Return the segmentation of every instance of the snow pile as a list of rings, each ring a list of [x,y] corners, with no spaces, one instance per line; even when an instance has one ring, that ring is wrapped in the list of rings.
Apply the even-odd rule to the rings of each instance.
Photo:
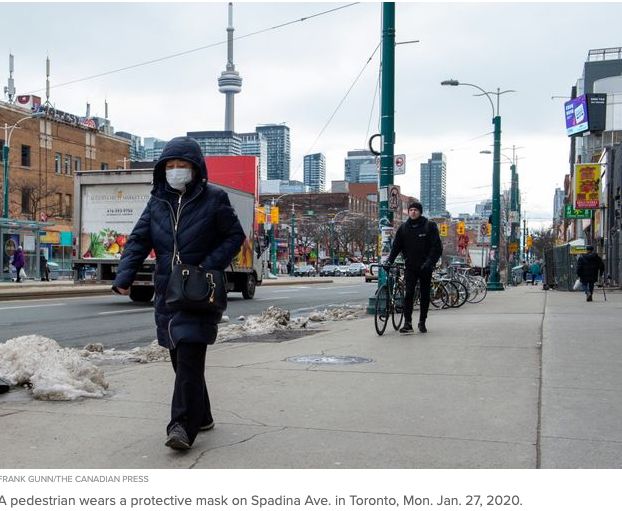
[[[248,336],[254,336],[270,334],[278,330],[292,330],[306,328],[308,322],[308,318],[301,318],[291,319],[289,311],[275,306],[271,306],[258,316],[250,316],[244,320],[242,324],[232,324],[219,327],[217,342],[223,342],[232,339]]]
[[[360,305],[346,305],[320,311],[316,311],[310,314],[309,320],[313,322],[335,321],[344,320],[350,320],[357,319],[362,311],[364,310],[364,306]]]
[[[72,400],[82,397],[89,397],[96,398],[103,397],[109,384],[105,381],[103,371],[84,359],[76,350],[60,347],[56,341],[37,335],[29,335],[10,339],[0,345],[0,376],[6,379],[13,385],[25,385],[31,388],[34,398],[42,400]]]
[[[107,362],[117,362],[126,363],[130,362],[137,363],[165,362],[170,361],[169,350],[162,347],[158,344],[157,340],[153,340],[149,345],[128,350],[103,349],[103,345],[99,343],[87,345],[81,352],[81,356],[98,363]]]

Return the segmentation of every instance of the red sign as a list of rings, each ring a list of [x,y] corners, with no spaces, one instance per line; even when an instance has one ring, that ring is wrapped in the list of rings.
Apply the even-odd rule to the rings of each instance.
[[[253,194],[258,202],[258,158],[254,156],[207,156],[205,159],[208,175],[208,182],[218,184]]]

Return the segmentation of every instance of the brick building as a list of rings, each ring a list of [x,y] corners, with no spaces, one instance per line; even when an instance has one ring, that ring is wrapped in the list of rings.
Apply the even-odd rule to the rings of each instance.
[[[2,246],[17,244],[23,245],[28,261],[27,270],[37,267],[38,256],[34,252],[33,236],[39,236],[37,242],[48,260],[55,261],[65,268],[70,268],[71,264],[73,199],[74,189],[73,175],[77,170],[100,170],[123,168],[123,161],[129,159],[130,141],[110,134],[111,129],[108,121],[104,119],[79,117],[62,111],[39,107],[41,117],[28,119],[28,115],[33,115],[31,109],[0,102],[0,149],[10,135],[9,168],[9,217],[15,225],[5,224],[2,233]],[[3,250],[3,273],[7,268],[7,253]],[[22,226],[27,226],[32,231],[23,230]],[[37,228],[36,222],[46,223]]]

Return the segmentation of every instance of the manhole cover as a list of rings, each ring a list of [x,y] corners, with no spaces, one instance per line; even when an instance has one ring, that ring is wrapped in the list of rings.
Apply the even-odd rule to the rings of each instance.
[[[321,364],[326,365],[345,365],[369,363],[374,361],[371,359],[354,356],[317,355],[302,355],[300,356],[290,357],[286,359],[286,361],[304,364],[313,364],[317,365]]]

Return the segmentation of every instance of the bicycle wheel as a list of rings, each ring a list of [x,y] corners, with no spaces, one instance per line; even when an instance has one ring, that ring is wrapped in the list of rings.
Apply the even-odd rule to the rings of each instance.
[[[453,281],[443,281],[439,284],[447,290],[447,296],[448,298],[444,308],[451,308],[455,307],[459,300],[459,290]]]
[[[457,308],[461,307],[467,300],[469,296],[468,288],[459,280],[455,280],[451,282],[458,290],[458,300],[453,306]]]
[[[387,285],[382,285],[378,290],[376,294],[376,298],[374,322],[375,330],[379,336],[383,335],[386,329],[390,312],[389,294]]]
[[[439,283],[433,283],[431,287],[430,296],[430,303],[436,308],[443,308],[447,305],[449,298],[447,291],[444,286]]]
[[[391,316],[394,330],[398,330],[401,326],[403,321],[404,299],[404,290],[402,284],[396,284],[393,291],[393,308]]]
[[[484,279],[479,279],[475,280],[474,285],[476,292],[466,300],[470,303],[478,303],[482,301],[486,297],[487,293],[487,285]]]

